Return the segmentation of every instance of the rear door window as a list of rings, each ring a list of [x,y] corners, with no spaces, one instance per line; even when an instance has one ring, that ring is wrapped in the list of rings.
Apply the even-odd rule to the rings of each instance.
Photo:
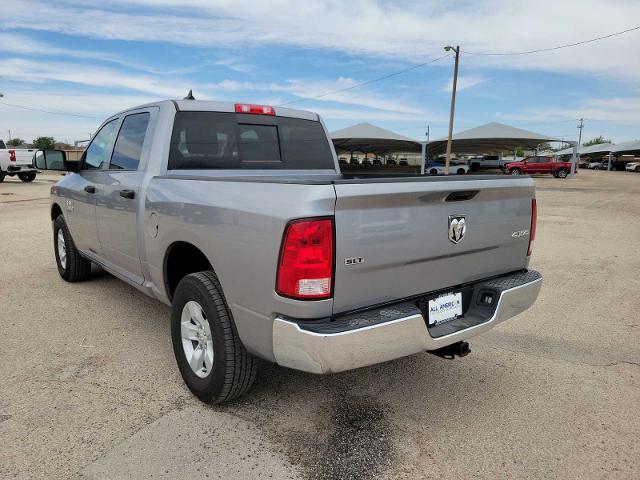
[[[259,115],[213,112],[194,112],[182,111],[176,113],[171,141],[168,169],[334,169],[333,155],[321,122],[292,118]]]
[[[120,129],[114,148],[109,167],[112,170],[137,170],[140,160],[145,137],[150,118],[150,114],[147,112],[126,116]]]

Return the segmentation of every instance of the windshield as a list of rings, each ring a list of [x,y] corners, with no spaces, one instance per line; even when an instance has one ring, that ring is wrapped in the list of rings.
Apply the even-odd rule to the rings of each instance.
[[[198,112],[182,111],[176,113],[170,146],[169,169],[334,169],[333,155],[325,132],[320,122],[301,119],[259,115],[212,112]]]

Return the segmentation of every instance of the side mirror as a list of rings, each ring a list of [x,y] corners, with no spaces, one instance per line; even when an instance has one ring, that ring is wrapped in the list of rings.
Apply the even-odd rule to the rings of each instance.
[[[44,170],[65,171],[78,171],[81,162],[69,162],[66,156],[66,152],[62,150],[38,150],[34,155],[33,164],[35,168]]]

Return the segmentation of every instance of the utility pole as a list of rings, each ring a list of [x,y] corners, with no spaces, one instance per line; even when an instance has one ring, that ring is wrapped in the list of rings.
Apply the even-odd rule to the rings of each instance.
[[[10,142],[12,138],[11,134],[11,130],[10,129],[6,130],[8,131],[9,140]]]
[[[582,130],[584,125],[583,124],[583,118],[580,118],[579,121],[579,125],[578,123],[577,127],[579,130],[579,134],[578,147],[580,147],[581,143]]]
[[[577,127],[579,130],[579,136],[577,148],[580,149],[581,145],[581,141],[583,126],[584,126],[583,122],[584,118],[580,118]],[[575,174],[577,171],[577,159],[575,163],[573,166],[573,170],[572,174]],[[579,160],[579,152],[577,156]]]
[[[421,159],[420,166],[421,164],[420,171],[421,175],[425,174],[425,170],[427,162],[427,147],[429,143],[430,139],[430,127],[431,126],[427,125],[425,134],[426,138],[426,142],[421,142]]]
[[[455,53],[455,60],[454,73],[452,87],[451,105],[450,112],[449,128],[447,144],[445,164],[445,175],[449,175],[449,170],[452,142],[452,135],[454,119],[455,102],[457,83],[459,60],[460,46],[453,47],[451,46],[446,46],[445,51],[453,50]]]

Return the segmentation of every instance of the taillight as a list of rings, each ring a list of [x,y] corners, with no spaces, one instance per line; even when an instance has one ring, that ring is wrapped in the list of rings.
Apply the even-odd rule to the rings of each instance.
[[[9,159],[11,162],[15,162],[16,160],[16,155],[14,150],[9,150]]]
[[[528,249],[527,256],[530,256],[532,253],[533,243],[535,239],[537,220],[537,203],[535,198],[533,198],[531,204],[531,223]]]
[[[235,109],[236,113],[260,114],[263,115],[275,115],[275,109],[270,106],[257,105],[251,104],[235,104]]]
[[[334,256],[333,219],[304,219],[291,221],[286,226],[282,242],[277,275],[276,290],[279,295],[300,300],[330,298],[332,294]]]

